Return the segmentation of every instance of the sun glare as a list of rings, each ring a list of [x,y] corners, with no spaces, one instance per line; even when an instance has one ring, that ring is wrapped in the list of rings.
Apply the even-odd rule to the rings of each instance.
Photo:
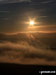
[[[34,25],[34,21],[30,21],[30,25],[33,26]]]

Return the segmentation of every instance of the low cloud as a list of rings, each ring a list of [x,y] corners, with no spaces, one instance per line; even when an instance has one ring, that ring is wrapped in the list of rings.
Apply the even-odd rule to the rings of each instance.
[[[8,62],[12,63],[10,62],[14,63],[27,64],[48,64],[55,65],[56,59],[56,51],[54,50],[49,49],[51,48],[47,49],[44,45],[43,47],[44,44],[43,43],[41,47],[40,42],[41,41],[39,41],[33,37],[34,38],[30,38],[34,35],[30,35],[29,33],[25,34],[27,33],[22,33],[18,34],[9,35],[5,34],[0,34],[0,62]],[[11,41],[16,40],[13,42]],[[2,37],[3,40],[1,40]]]
[[[28,64],[48,64],[55,65],[56,59],[56,51],[55,50],[51,50],[51,48],[42,43],[42,45],[40,40],[42,39],[40,38],[43,34],[44,37],[44,35],[47,36],[47,34],[40,33],[42,34],[34,33],[16,33],[18,34],[14,33],[16,34],[10,34],[12,35],[8,34],[0,33],[0,62],[8,62],[13,63]],[[54,34],[53,34],[51,35],[56,35]],[[41,36],[39,36],[40,34]],[[37,38],[39,39],[36,39]]]
[[[0,0],[0,3],[11,3],[22,2],[31,2],[31,0]]]
[[[16,62],[16,60],[18,60],[17,63],[22,62],[20,64],[23,63],[23,60],[25,63],[24,64],[26,63],[27,64],[27,58],[28,60],[34,60],[36,62],[36,60],[40,60],[41,61],[41,58],[43,63],[43,60],[46,60],[47,62],[50,62],[50,61],[55,63],[56,62],[56,53],[54,51],[48,50],[48,51],[47,50],[43,50],[39,48],[39,49],[33,47],[33,46],[30,46],[28,43],[24,42],[24,44],[22,43],[20,44],[20,43],[17,43],[17,44],[11,43],[11,42],[4,42],[4,43],[0,43],[0,59],[2,58],[2,59],[5,58],[6,59],[7,58],[8,60],[11,60],[11,59],[14,60]],[[4,60],[4,62],[7,61],[7,60]],[[39,64],[38,62],[37,64]],[[21,59],[19,60],[19,59]],[[1,60],[0,60],[1,61]],[[3,60],[2,61],[3,61]],[[33,64],[33,63],[32,63]]]
[[[46,4],[54,2],[56,0],[44,0],[46,1],[42,1],[41,3]]]

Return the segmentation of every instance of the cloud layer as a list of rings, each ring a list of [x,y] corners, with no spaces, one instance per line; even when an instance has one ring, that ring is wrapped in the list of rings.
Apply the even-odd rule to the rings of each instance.
[[[8,35],[6,34],[0,34],[0,62],[8,62],[13,63],[28,64],[40,64],[45,65],[43,64],[47,65],[45,64],[50,65],[56,65],[55,62],[56,64],[56,49],[54,50],[52,49],[51,51],[51,48],[50,48],[42,43],[41,43],[40,39],[40,35],[38,39],[37,35],[36,37],[37,33],[36,35],[28,33],[27,34],[25,33],[21,33],[19,34]],[[45,38],[47,39],[46,36]],[[43,35],[42,33],[41,35]]]
[[[11,3],[22,2],[31,2],[31,0],[0,0],[0,3]]]

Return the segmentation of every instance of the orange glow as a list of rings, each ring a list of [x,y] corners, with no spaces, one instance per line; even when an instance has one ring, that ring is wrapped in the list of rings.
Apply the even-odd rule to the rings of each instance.
[[[34,25],[34,21],[30,21],[29,25],[30,24],[32,27]]]

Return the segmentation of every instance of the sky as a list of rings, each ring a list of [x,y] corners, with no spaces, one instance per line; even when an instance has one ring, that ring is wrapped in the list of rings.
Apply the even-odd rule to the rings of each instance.
[[[31,64],[52,65],[56,65],[56,0],[0,0],[0,62],[18,63],[19,64]],[[34,19],[37,24],[34,24],[33,26],[29,26],[31,25],[27,23],[31,20],[29,19]]]
[[[55,31],[56,29],[55,30],[56,26],[56,0],[0,0],[0,32],[17,32],[27,30],[27,27],[30,26],[24,23],[25,22],[29,21],[29,18],[33,19],[34,18],[36,19],[34,20],[40,24],[35,25],[35,28],[36,28],[38,27],[36,26],[41,26],[42,28],[42,29],[40,27],[40,30],[45,30],[48,30],[46,31],[50,30],[53,31],[51,30]],[[46,28],[46,27],[44,28],[42,27],[46,26],[48,27],[47,28],[47,29]],[[37,28],[36,31],[37,30],[38,30]]]

